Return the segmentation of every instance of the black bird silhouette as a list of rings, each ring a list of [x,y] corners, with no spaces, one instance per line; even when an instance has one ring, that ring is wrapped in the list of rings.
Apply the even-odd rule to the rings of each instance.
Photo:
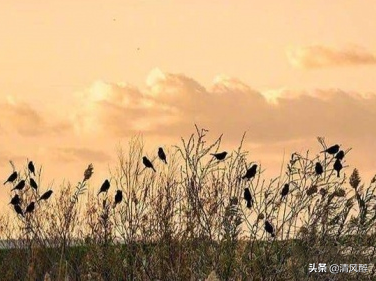
[[[28,164],[28,168],[31,174],[32,173],[35,177],[35,169],[34,165],[32,161],[31,160]]]
[[[25,214],[30,213],[32,213],[34,211],[35,207],[35,202],[31,202],[27,207],[25,211]]]
[[[11,200],[9,204],[15,205],[19,205],[21,201],[21,200],[18,194],[15,194],[15,195]]]
[[[4,183],[4,186],[7,182],[11,182],[12,183],[17,179],[18,175],[16,171],[14,171],[8,178]]]
[[[18,214],[24,217],[24,216],[23,212],[21,208],[17,203],[15,206],[14,204],[14,209],[16,212]]]
[[[224,151],[220,153],[210,154],[213,156],[218,160],[220,161],[225,159],[227,155],[227,153],[228,152]]]
[[[25,186],[25,180],[21,180],[11,191],[16,190],[22,190]]]
[[[167,164],[167,161],[165,153],[163,149],[164,148],[159,147],[158,151],[158,155],[161,160]]]
[[[345,155],[344,151],[342,150],[340,150],[335,156],[335,158],[339,160],[343,160],[343,159]]]
[[[275,237],[274,229],[270,222],[267,220],[265,220],[265,230],[270,234],[271,234],[272,237]]]
[[[110,187],[110,183],[107,178],[103,183],[101,187],[99,193],[98,191],[97,197],[100,193],[104,192],[107,192]]]
[[[30,178],[30,185],[33,189],[37,190],[38,186],[34,179],[32,178]]]
[[[38,200],[38,201],[42,200],[46,200],[49,199],[53,192],[52,190],[49,190],[45,192]]]
[[[321,175],[323,172],[323,167],[320,162],[317,162],[315,165],[315,171],[317,175]]]
[[[247,208],[251,209],[249,208],[251,208],[253,203],[253,199],[251,194],[249,188],[244,188],[244,198],[247,202]]]
[[[117,190],[115,197],[114,207],[122,201],[123,197],[122,191],[121,190]]]
[[[286,195],[287,197],[287,195],[289,191],[289,184],[285,184],[281,192],[281,196],[282,200]]]
[[[243,179],[247,179],[245,178],[249,179],[253,178],[256,174],[257,168],[258,167],[257,164],[252,165],[249,169],[248,169],[246,173],[242,178]]]
[[[340,160],[338,159],[337,158],[333,166],[334,170],[337,171],[337,177],[340,177],[340,172],[343,167]]]
[[[321,151],[322,153],[325,152],[332,155],[336,154],[339,150],[340,146],[337,144],[336,144],[332,146],[323,151]]]
[[[145,156],[143,158],[143,164],[148,168],[154,169],[153,170],[155,172],[156,172],[155,168],[153,166],[153,165],[149,159]]]

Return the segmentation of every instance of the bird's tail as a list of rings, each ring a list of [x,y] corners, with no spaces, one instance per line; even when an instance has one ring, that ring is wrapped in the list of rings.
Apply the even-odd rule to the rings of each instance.
[[[98,197],[101,192],[100,190],[97,195]]]
[[[13,188],[13,189],[10,190],[13,191],[17,188]]]
[[[247,203],[247,208],[251,209],[252,205],[252,204],[251,200],[248,200]]]
[[[337,171],[337,177],[340,177],[340,171]]]
[[[275,237],[275,233],[273,233],[272,232],[271,237]]]
[[[156,171],[156,170],[153,166],[152,168],[155,173]]]
[[[165,164],[168,164],[166,159],[164,160]]]
[[[8,181],[5,181],[3,184],[5,185]]]

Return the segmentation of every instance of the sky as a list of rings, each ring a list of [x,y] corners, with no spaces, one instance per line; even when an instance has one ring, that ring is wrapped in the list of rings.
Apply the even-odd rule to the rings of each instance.
[[[209,130],[209,137],[213,139],[223,133],[223,151],[236,149],[243,133],[248,132],[245,146],[250,152],[250,160],[260,161],[271,175],[278,175],[284,153],[311,151],[315,156],[321,149],[315,137],[324,136],[328,145],[338,143],[344,148],[352,148],[347,160],[351,168],[357,167],[368,182],[376,171],[376,135],[374,122],[376,115],[376,36],[376,2],[361,0],[252,1],[191,1],[143,0],[101,1],[97,0],[32,1],[2,1],[0,13],[0,175],[5,180],[11,172],[10,159],[20,168],[30,158],[38,166],[43,165],[45,182],[54,181],[56,186],[64,179],[74,183],[82,179],[82,173],[90,162],[94,164],[93,189],[109,175],[108,167],[116,164],[116,148],[127,143],[131,136],[141,133],[151,156],[161,144],[167,148],[193,133],[195,123]],[[0,198],[7,198],[11,195],[1,191]]]

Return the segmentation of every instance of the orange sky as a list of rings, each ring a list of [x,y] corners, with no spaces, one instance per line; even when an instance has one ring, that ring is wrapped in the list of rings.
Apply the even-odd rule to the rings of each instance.
[[[359,167],[368,180],[376,170],[375,138],[376,96],[375,72],[376,68],[376,2],[370,1],[337,0],[329,1],[318,0],[243,1],[156,1],[100,1],[96,0],[66,1],[2,1],[0,13],[0,174],[5,179],[11,170],[7,160],[12,159],[18,166],[26,162],[27,157],[45,166],[46,179],[60,182],[65,177],[75,182],[81,179],[82,172],[91,161],[95,167],[94,182],[101,182],[108,174],[107,166],[114,163],[116,145],[126,142],[130,136],[142,132],[146,143],[151,150],[163,143],[170,144],[179,142],[181,136],[188,136],[194,129],[194,122],[210,130],[213,137],[223,132],[225,140],[224,149],[231,150],[237,145],[243,132],[248,131],[247,146],[255,160],[263,162],[270,171],[279,171],[284,149],[288,153],[295,151],[320,150],[315,136],[325,136],[329,144],[337,142],[353,149],[348,160],[352,167]],[[9,196],[2,192],[0,199]]]

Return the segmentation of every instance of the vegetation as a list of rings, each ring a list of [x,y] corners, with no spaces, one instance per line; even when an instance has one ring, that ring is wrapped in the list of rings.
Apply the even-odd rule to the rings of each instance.
[[[375,280],[375,269],[368,267],[368,273],[326,273],[309,272],[309,264],[374,264],[376,260],[376,237],[374,225],[376,218],[376,176],[367,187],[362,182],[358,171],[354,169],[350,177],[346,177],[346,150],[339,178],[335,169],[336,156],[328,153],[294,153],[277,178],[269,180],[263,179],[263,167],[259,162],[256,175],[250,179],[242,178],[253,163],[248,161],[248,152],[243,150],[243,139],[236,150],[227,154],[225,160],[219,160],[209,154],[220,152],[222,136],[210,145],[206,141],[206,130],[196,128],[196,132],[187,140],[182,139],[182,144],[166,151],[167,164],[157,158],[156,153],[145,153],[141,137],[136,137],[131,140],[127,149],[118,151],[117,166],[110,170],[108,178],[111,184],[109,190],[98,195],[99,187],[88,193],[90,178],[94,169],[90,165],[84,173],[83,179],[75,187],[68,182],[60,185],[48,200],[42,200],[37,203],[34,211],[22,216],[12,212],[9,216],[0,215],[0,238],[3,244],[0,253],[0,280],[341,280]],[[36,190],[29,186],[30,171],[25,168],[18,178],[26,179],[26,187],[17,192],[21,199],[22,210],[48,189],[41,181],[42,169],[37,170],[35,178],[38,186]],[[145,167],[141,160],[146,154],[157,171]],[[123,198],[119,204],[114,204],[115,190],[122,190]],[[265,231],[265,220],[273,226],[275,237]],[[244,200],[244,188],[249,188],[252,198]],[[320,176],[315,169],[318,161],[322,166],[323,172]],[[286,185],[290,186],[286,196],[281,196],[281,192]],[[324,149],[328,148],[323,139],[318,138]],[[9,200],[15,195],[13,190],[9,195]]]

